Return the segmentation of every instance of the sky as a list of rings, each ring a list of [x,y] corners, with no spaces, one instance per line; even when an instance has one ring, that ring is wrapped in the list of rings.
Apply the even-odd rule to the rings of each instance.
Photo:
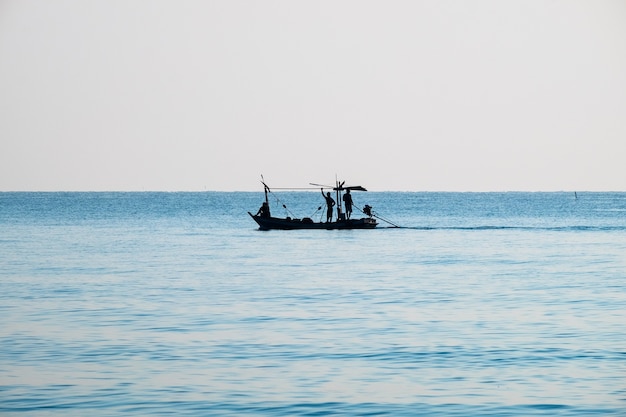
[[[334,183],[336,178],[377,191],[626,191],[626,0],[419,0],[397,1],[191,0],[0,0],[0,191],[258,191],[262,174],[271,187],[302,187],[314,183]]]

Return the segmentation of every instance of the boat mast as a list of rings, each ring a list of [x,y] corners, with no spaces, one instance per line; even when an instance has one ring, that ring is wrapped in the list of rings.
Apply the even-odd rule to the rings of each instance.
[[[336,184],[335,191],[336,189],[337,209],[337,220],[343,220],[342,216],[341,191],[343,188],[344,180],[341,184],[336,178]]]
[[[265,182],[264,181],[263,175],[261,175],[262,180],[261,181],[262,185],[263,183],[264,189],[265,201],[269,208],[268,194],[269,188]]]
[[[269,206],[268,196],[268,192],[269,188],[265,183],[263,183],[264,187],[265,201],[268,206]]]

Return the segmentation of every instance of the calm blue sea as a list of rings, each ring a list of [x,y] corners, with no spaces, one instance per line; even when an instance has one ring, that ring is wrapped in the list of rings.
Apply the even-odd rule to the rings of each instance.
[[[357,207],[369,204],[379,216],[401,227],[382,222],[379,229],[346,231],[259,231],[246,211],[257,212],[263,193],[145,193],[0,193],[0,414],[10,416],[471,416],[553,416],[626,415],[626,193],[353,193]],[[270,195],[272,214],[320,219],[322,199],[320,192],[292,192]]]

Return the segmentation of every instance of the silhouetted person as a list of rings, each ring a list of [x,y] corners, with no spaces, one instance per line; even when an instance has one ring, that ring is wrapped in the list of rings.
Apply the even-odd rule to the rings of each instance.
[[[260,217],[267,218],[271,217],[270,216],[270,208],[268,203],[267,202],[263,202],[262,206],[261,206],[256,214],[257,216],[260,215]]]
[[[323,189],[321,189],[322,194],[325,199],[327,207],[327,217],[326,221],[327,223],[332,221],[333,208],[336,204],[334,200],[331,196],[331,193],[329,192],[328,191],[326,195],[324,195]]]
[[[372,213],[371,211],[372,207],[368,205],[365,205],[363,209],[363,211],[367,216],[372,217]]]
[[[346,216],[349,220],[352,212],[352,207],[353,203],[352,198],[350,192],[350,190],[346,190],[346,192],[343,196],[344,206],[345,204]]]

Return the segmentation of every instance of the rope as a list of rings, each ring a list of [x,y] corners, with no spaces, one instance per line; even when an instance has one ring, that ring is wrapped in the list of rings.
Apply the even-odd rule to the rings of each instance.
[[[371,216],[376,218],[391,225],[396,228],[400,228],[401,227],[384,218],[379,215],[378,214],[378,213],[371,210],[370,209],[371,215]],[[360,209],[360,211],[367,215],[369,215],[362,209]],[[353,200],[353,206],[356,205]]]
[[[373,213],[372,216],[377,218],[391,225],[396,228],[400,228],[401,227],[397,225],[388,220],[385,219],[379,216],[376,212],[371,212]]]
[[[272,195],[278,204],[281,204],[284,209],[294,218],[296,217],[287,207],[278,197],[274,195],[271,190],[268,190],[271,195]]]

